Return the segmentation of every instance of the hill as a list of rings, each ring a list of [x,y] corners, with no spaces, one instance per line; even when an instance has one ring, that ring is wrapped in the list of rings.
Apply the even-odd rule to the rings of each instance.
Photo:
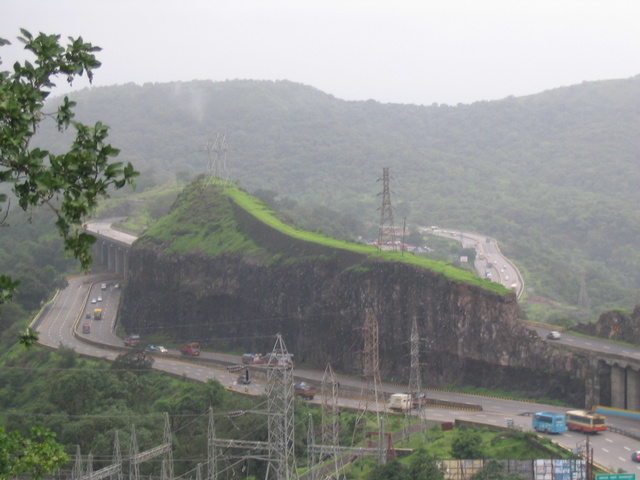
[[[419,361],[431,386],[465,385],[530,392],[530,396],[563,399],[574,405],[583,405],[589,393],[585,388],[583,358],[554,348],[518,322],[516,294],[502,286],[445,263],[398,251],[380,251],[373,246],[340,241],[284,223],[260,201],[232,185],[222,185],[204,174],[181,192],[169,214],[153,225],[133,244],[129,254],[127,284],[122,295],[117,317],[126,332],[147,337],[162,333],[178,343],[196,341],[207,351],[265,352],[279,332],[298,363],[321,371],[330,363],[335,371],[358,375],[362,373],[365,354],[376,337],[381,378],[403,384],[408,381],[411,332],[426,340]]]
[[[102,120],[111,127],[111,142],[122,149],[121,160],[132,162],[143,174],[142,189],[175,175],[189,177],[210,170],[213,158],[226,159],[229,177],[249,191],[268,190],[294,204],[318,205],[377,226],[382,167],[390,167],[396,219],[405,219],[410,229],[418,225],[435,225],[476,231],[499,239],[503,251],[520,267],[528,287],[525,294],[579,307],[579,313],[562,315],[596,317],[603,309],[632,308],[638,301],[640,255],[635,244],[640,232],[640,213],[636,207],[639,176],[637,139],[640,133],[640,76],[628,79],[586,83],[525,97],[455,106],[440,105],[422,106],[343,101],[307,86],[288,82],[240,81],[129,85],[90,89],[75,94],[79,120]],[[227,149],[216,153],[209,147],[218,132],[226,134]]]

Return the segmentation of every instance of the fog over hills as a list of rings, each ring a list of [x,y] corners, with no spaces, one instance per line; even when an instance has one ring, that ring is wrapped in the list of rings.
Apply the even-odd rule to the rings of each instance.
[[[131,161],[142,174],[141,189],[177,175],[194,175],[211,170],[211,159],[217,155],[205,146],[219,135],[225,135],[228,176],[249,191],[270,190],[301,204],[320,205],[374,225],[378,223],[382,168],[390,167],[394,215],[409,226],[428,225],[471,230],[497,238],[503,250],[521,269],[529,288],[525,296],[547,297],[570,306],[579,306],[593,316],[609,308],[631,308],[638,302],[640,281],[640,214],[638,209],[640,174],[640,75],[629,79],[592,82],[546,91],[536,95],[455,106],[438,105],[424,106],[343,101],[309,86],[283,81],[235,81],[126,85],[88,89],[74,94],[79,121],[101,120],[111,127],[110,142],[121,149],[120,160]]]

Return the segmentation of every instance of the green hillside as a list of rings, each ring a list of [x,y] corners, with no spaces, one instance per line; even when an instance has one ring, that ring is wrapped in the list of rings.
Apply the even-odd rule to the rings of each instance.
[[[397,251],[382,251],[374,246],[345,241],[302,229],[282,219],[261,201],[234,185],[219,185],[214,177],[201,175],[194,183],[186,187],[179,196],[170,213],[153,224],[139,239],[135,245],[142,247],[162,247],[166,253],[188,254],[195,253],[211,256],[234,255],[249,257],[266,264],[295,261],[299,258],[342,258],[345,265],[356,265],[368,259],[408,263],[435,271],[453,281],[472,284],[500,294],[509,294],[508,290],[500,284],[485,280],[467,271],[454,267],[448,263]]]
[[[520,267],[528,286],[525,296],[546,297],[562,305],[578,307],[569,316],[592,315],[611,308],[630,308],[639,301],[640,259],[636,240],[640,235],[637,186],[639,178],[637,139],[640,135],[640,76],[629,79],[586,83],[525,97],[455,106],[440,105],[422,106],[343,101],[307,86],[288,82],[230,81],[116,86],[86,90],[76,94],[79,120],[101,119],[112,128],[110,140],[122,150],[120,160],[132,162],[142,173],[140,191],[175,176],[190,177],[213,170],[212,159],[226,160],[228,177],[250,192],[258,190],[275,192],[279,201],[304,218],[309,206],[318,206],[375,227],[379,218],[382,167],[390,167],[395,218],[405,220],[409,228],[435,224],[445,228],[467,229],[497,238],[504,253]],[[216,152],[206,148],[219,132],[226,135],[226,149]]]

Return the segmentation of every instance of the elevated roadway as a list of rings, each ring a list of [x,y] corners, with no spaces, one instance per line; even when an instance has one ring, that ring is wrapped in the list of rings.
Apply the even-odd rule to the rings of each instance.
[[[68,287],[59,293],[38,319],[36,328],[40,335],[40,343],[52,348],[66,347],[71,348],[84,355],[113,360],[120,354],[128,350],[115,332],[115,313],[121,290],[115,286],[120,283],[118,278],[108,278],[103,275],[89,275],[70,278]],[[414,411],[415,415],[423,419],[447,422],[461,420],[505,427],[512,423],[517,428],[529,430],[532,412],[543,411],[563,413],[566,408],[542,404],[426,389],[427,397],[442,400],[445,405],[440,407],[433,406]],[[265,366],[252,369],[252,383],[247,386],[236,384],[237,373],[230,373],[225,366],[242,364],[239,356],[204,351],[199,359],[181,357],[177,350],[170,350],[166,355],[155,355],[153,368],[178,376],[185,376],[200,381],[215,379],[231,390],[246,394],[259,395],[264,393]],[[614,432],[590,436],[595,462],[613,471],[625,471],[640,474],[640,465],[632,463],[630,459],[631,451],[640,450],[640,441]],[[340,405],[347,408],[360,408],[364,405],[355,393],[364,387],[358,378],[339,375],[340,390],[349,394],[340,398]],[[568,432],[550,438],[571,450],[585,445],[586,436],[575,432]],[[640,423],[634,420],[621,420],[614,417],[608,417],[609,425],[640,438]],[[104,315],[102,320],[90,320],[85,317],[92,309],[91,299],[102,295]],[[316,383],[320,382],[324,372],[296,368],[296,377]],[[404,386],[383,384],[382,391],[386,395],[407,390]],[[82,334],[81,324],[90,321],[91,334]],[[480,406],[481,410],[474,408],[451,407],[453,401],[461,405]],[[312,402],[322,404],[323,398],[318,394]],[[376,407],[382,410],[386,407],[381,403]],[[106,291],[101,289],[103,282],[107,287]]]

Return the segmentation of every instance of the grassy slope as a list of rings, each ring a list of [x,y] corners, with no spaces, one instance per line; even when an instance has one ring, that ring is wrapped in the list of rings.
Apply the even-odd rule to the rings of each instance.
[[[382,251],[372,246],[344,241],[300,229],[279,219],[276,212],[272,211],[261,201],[234,186],[215,186],[210,177],[203,177],[185,189],[169,214],[150,227],[138,242],[144,246],[162,245],[168,252],[182,254],[200,252],[213,257],[223,254],[238,254],[258,257],[267,263],[274,260],[276,250],[275,245],[265,245],[260,238],[250,238],[239,230],[234,205],[250,215],[255,222],[259,222],[276,232],[300,243],[323,246],[334,250],[360,254],[366,259],[407,263],[434,271],[453,281],[475,285],[502,295],[510,292],[501,285],[494,282],[489,282],[473,274],[443,262],[400,252]]]

